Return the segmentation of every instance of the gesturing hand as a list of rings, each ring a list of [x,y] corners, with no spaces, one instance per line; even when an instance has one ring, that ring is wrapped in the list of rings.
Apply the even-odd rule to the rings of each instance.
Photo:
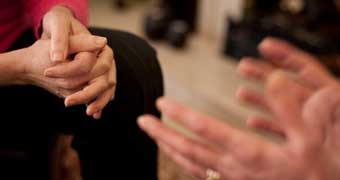
[[[248,124],[281,135],[285,141],[281,143],[275,143],[241,131],[231,127],[227,124],[213,118],[198,113],[175,102],[165,98],[158,100],[157,105],[161,112],[175,122],[193,132],[197,137],[189,138],[165,126],[152,116],[144,116],[139,119],[140,127],[148,133],[158,144],[160,148],[188,172],[199,179],[206,179],[206,169],[212,169],[218,171],[221,175],[222,179],[261,180],[335,180],[340,178],[340,154],[340,144],[337,140],[340,136],[339,126],[340,90],[337,82],[322,66],[317,63],[313,57],[286,44],[275,40],[277,44],[269,46],[279,48],[274,51],[267,51],[267,60],[271,54],[277,56],[270,60],[278,64],[267,64],[260,61],[251,61],[254,65],[244,64],[240,68],[241,73],[249,77],[258,79],[265,83],[265,94],[263,95],[247,89],[237,95],[244,100],[269,111],[274,116],[272,121],[261,118],[251,118]],[[281,71],[276,70],[280,68],[298,73],[294,78]],[[267,45],[262,45],[262,50]]]

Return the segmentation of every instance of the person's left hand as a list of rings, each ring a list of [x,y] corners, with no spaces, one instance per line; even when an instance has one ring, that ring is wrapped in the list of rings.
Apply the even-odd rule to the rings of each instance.
[[[65,99],[65,104],[67,107],[81,104],[89,104],[86,113],[96,119],[101,118],[102,109],[113,99],[113,95],[115,92],[115,86],[105,85],[104,82],[110,82],[103,80],[106,79],[116,82],[116,67],[114,61],[112,49],[107,45],[101,52],[80,52],[75,54],[75,58],[73,61],[67,62],[65,60],[68,54],[68,46],[70,35],[87,34],[91,34],[86,27],[74,17],[73,13],[66,7],[60,6],[56,6],[49,11],[43,18],[42,34],[41,39],[51,39],[51,50],[50,54],[52,61],[60,63],[54,67],[50,68],[45,71],[45,76],[53,78],[60,78],[60,79],[73,77],[86,76],[94,77],[83,90],[76,94],[70,96]],[[109,71],[105,70],[108,68],[101,68],[110,65]],[[94,74],[90,74],[93,72],[97,72]]]

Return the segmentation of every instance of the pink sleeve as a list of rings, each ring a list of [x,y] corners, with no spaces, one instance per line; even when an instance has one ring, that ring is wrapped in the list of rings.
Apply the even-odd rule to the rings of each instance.
[[[77,19],[86,26],[87,26],[88,22],[88,4],[87,0],[23,0],[25,8],[26,11],[31,19],[31,22],[35,32],[36,38],[40,37],[41,33],[40,31],[39,33],[42,24],[41,23],[44,16],[50,9],[57,5],[59,5],[67,7],[72,11]]]

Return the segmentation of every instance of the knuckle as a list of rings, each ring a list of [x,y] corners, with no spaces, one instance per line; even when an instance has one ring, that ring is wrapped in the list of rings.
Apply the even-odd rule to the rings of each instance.
[[[77,71],[78,71],[83,74],[89,73],[91,70],[91,68],[89,64],[85,63],[86,64],[83,64],[80,66],[79,67]]]
[[[80,67],[78,68],[84,68],[84,70],[89,71],[88,69],[91,67],[91,62],[96,60],[96,55],[95,57],[94,53],[86,52],[81,52],[76,55],[75,59],[79,64]]]
[[[103,70],[107,71],[110,70],[112,62],[111,64],[111,62],[107,62],[103,64]]]
[[[108,62],[105,62],[101,63],[98,69],[98,71],[104,73],[108,71],[109,71],[110,67],[111,67]]]

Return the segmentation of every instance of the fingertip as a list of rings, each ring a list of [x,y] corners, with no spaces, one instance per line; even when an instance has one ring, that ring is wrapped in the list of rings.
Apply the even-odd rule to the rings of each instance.
[[[286,58],[290,53],[293,47],[286,42],[282,40],[275,38],[271,37],[267,37],[269,38],[265,38],[259,45],[258,48],[261,54],[265,57],[275,61],[281,60]]]
[[[162,106],[163,108],[164,103],[165,105],[166,99],[164,96],[161,97],[156,100],[156,106],[160,109]]]
[[[246,87],[242,87],[244,86],[240,87],[236,90],[236,91],[235,95],[237,99],[242,100],[245,98],[246,94]]]
[[[93,117],[95,120],[99,120],[100,119],[102,114],[101,111],[100,112],[94,113]]]
[[[273,44],[274,42],[275,44],[275,39],[272,37],[267,37],[263,39],[258,46],[260,50],[261,49],[265,49],[272,46]]]
[[[143,116],[139,116],[137,120],[138,125],[142,128],[144,128],[148,126],[150,121],[154,119],[153,118],[151,115],[141,115]]]
[[[86,112],[87,115],[89,116],[93,116],[94,114],[93,110],[91,109],[93,108],[87,107]]]
[[[94,36],[95,38],[95,44],[99,47],[104,47],[107,43],[107,38],[105,37],[98,36]]]
[[[236,71],[237,71],[238,74],[244,77],[247,77],[251,75],[254,70],[254,66],[252,62],[254,61],[254,59],[249,57],[244,57],[246,58],[242,58],[242,59],[237,67]]]
[[[73,100],[69,98],[66,98],[64,101],[65,108],[66,107],[68,107],[72,106]]]

